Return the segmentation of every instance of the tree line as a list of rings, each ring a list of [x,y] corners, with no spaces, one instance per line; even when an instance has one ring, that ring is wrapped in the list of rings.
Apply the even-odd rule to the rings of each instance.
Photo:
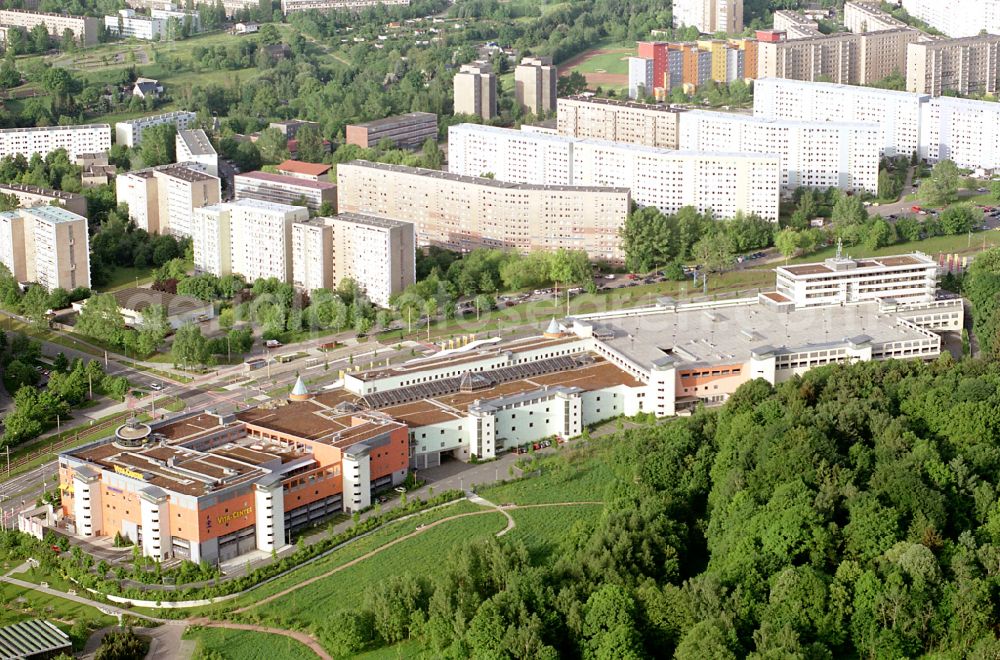
[[[968,360],[956,365],[947,355],[931,365],[915,361],[868,362],[819,368],[774,387],[760,379],[743,385],[724,406],[658,425],[643,425],[591,443],[590,454],[564,453],[535,466],[543,470],[602,471],[604,510],[540,552],[521,541],[493,538],[460,546],[443,559],[441,576],[427,580],[415,569],[380,582],[360,603],[315,629],[326,647],[346,655],[410,639],[434,657],[549,658],[805,658],[994,657],[999,654],[996,568],[1000,550],[997,412],[1000,408],[1000,368],[995,363]]]

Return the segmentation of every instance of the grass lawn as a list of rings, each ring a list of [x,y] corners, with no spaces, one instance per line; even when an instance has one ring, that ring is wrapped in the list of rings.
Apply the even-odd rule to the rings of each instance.
[[[553,455],[538,458],[534,466],[528,467],[528,471],[542,470],[540,475],[479,489],[479,494],[493,503],[535,504],[540,503],[600,501],[608,484],[612,481],[611,469],[603,459],[603,451],[589,448],[563,450]]]
[[[200,627],[195,626],[187,629],[183,635],[184,639],[196,641],[195,657],[204,657],[209,654],[217,654],[215,657],[237,660],[295,660],[315,657],[314,652],[304,645],[294,639],[280,635],[260,632]]]
[[[628,56],[635,56],[636,52],[635,48],[630,49],[616,49],[612,52],[595,55],[573,68],[581,73],[603,73],[628,75]]]
[[[131,267],[117,267],[111,273],[109,282],[98,290],[101,291],[112,291],[129,287],[133,287],[145,284],[152,280],[152,268],[138,268],[133,266]]]
[[[115,624],[116,619],[103,614],[95,608],[68,600],[44,594],[6,583],[0,583],[0,626],[32,618],[49,618],[70,624],[78,620],[84,619],[97,622],[102,626]]]
[[[1000,231],[988,230],[971,233],[971,240],[968,234],[934,237],[915,242],[901,243],[874,250],[870,250],[861,246],[855,246],[844,250],[853,257],[864,257],[892,255],[920,251],[934,257],[941,253],[949,254],[953,253],[964,254],[973,253],[988,248],[1000,246]],[[805,256],[792,259],[789,263],[817,262],[836,255],[836,247],[830,247]]]
[[[365,602],[365,595],[375,585],[391,577],[416,572],[422,577],[432,579],[442,574],[449,564],[447,560],[450,551],[468,542],[489,537],[505,527],[506,519],[498,512],[489,512],[452,521],[430,529],[414,538],[391,547],[370,560],[364,561],[263,606],[259,612],[264,622],[281,627],[320,628],[340,611],[357,607]]]
[[[483,508],[466,500],[459,500],[451,504],[432,511],[425,512],[409,519],[389,524],[367,536],[351,542],[323,558],[305,566],[282,578],[269,583],[234,601],[234,607],[245,606],[295,585],[307,579],[327,572],[411,532],[419,525],[426,524],[454,515],[481,510]]]

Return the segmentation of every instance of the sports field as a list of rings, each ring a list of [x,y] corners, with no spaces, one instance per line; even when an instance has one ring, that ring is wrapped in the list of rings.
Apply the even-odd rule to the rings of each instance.
[[[628,87],[628,57],[637,55],[635,47],[608,46],[592,49],[567,60],[559,65],[559,71],[564,72],[577,71],[585,76],[589,87],[618,88]]]

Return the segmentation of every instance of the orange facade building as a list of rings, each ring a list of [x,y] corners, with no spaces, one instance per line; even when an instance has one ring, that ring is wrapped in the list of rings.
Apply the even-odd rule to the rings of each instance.
[[[315,399],[271,403],[233,415],[195,414],[153,426],[132,422],[118,429],[114,436],[62,454],[58,460],[63,514],[79,537],[123,535],[141,546],[144,555],[160,559],[175,557],[215,563],[256,551],[269,553],[285,544],[290,532],[312,525],[336,513],[360,510],[370,506],[372,492],[399,484],[405,478],[408,462],[408,427],[376,411],[335,410]]]

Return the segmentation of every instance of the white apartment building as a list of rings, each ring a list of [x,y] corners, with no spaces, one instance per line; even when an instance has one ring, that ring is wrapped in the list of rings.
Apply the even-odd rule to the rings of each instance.
[[[534,250],[581,249],[592,258],[619,263],[624,260],[619,233],[630,211],[629,189],[509,183],[492,179],[457,175],[434,170],[360,161],[338,165],[338,204],[340,211],[374,215],[414,222],[419,245],[436,245],[459,251],[467,251],[479,247],[516,249],[524,254]]]
[[[176,154],[176,162],[189,162],[198,163],[203,166],[205,172],[213,176],[218,176],[218,154],[203,129],[178,130],[175,140]]]
[[[248,11],[259,8],[259,0],[221,0],[221,4],[225,12],[227,17],[231,17],[236,13],[242,11]],[[133,8],[162,9],[164,5],[169,3],[162,0],[129,0],[128,5]],[[200,5],[210,5],[214,7],[219,3],[214,0],[194,0],[193,5],[196,7]]]
[[[284,283],[292,280],[292,223],[307,220],[309,216],[306,208],[251,199],[242,199],[232,202],[218,204],[199,211],[194,217],[199,226],[193,232],[196,270],[210,272],[218,276],[234,273],[243,275],[249,283],[264,278],[276,278]],[[229,271],[222,270],[225,266],[225,258],[216,258],[213,250],[224,251],[226,242],[224,236],[228,228]]]
[[[663,105],[655,105],[600,98],[589,94],[558,99],[557,130],[560,135],[579,138],[591,138],[670,149],[678,149],[678,131],[682,110]]]
[[[942,0],[902,0],[902,5],[911,16],[918,18],[934,28],[947,35],[955,38],[976,36],[984,31],[989,34],[1000,34],[1000,0],[950,0],[946,2]]]
[[[314,218],[292,223],[292,284],[297,288],[308,292],[317,289],[333,289],[339,281],[334,280],[332,272],[333,246],[331,241],[332,229],[322,218]]]
[[[194,254],[194,267],[196,273],[209,273],[219,276],[233,273],[231,261],[232,252],[230,240],[231,235],[230,224],[230,210],[227,204],[215,204],[194,209],[192,221],[193,227],[192,239]]]
[[[50,290],[60,287],[70,291],[78,287],[90,287],[90,268],[87,218],[56,206],[41,206],[21,209],[0,213],[0,260],[11,272],[18,281],[36,283]]]
[[[140,144],[143,130],[152,126],[167,124],[175,124],[178,131],[189,128],[196,119],[196,113],[187,111],[175,111],[167,113],[143,117],[131,120],[117,122],[115,126],[115,142],[132,148]]]
[[[201,32],[201,22],[199,13],[195,11],[188,11],[179,9],[173,5],[169,5],[166,7],[156,8],[152,8],[150,14],[155,19],[162,19],[166,21],[169,30],[169,20],[172,18],[178,21],[179,26],[183,26],[187,22],[190,26],[191,34]]]
[[[282,12],[286,15],[296,12],[312,10],[325,11],[359,11],[363,9],[382,5],[389,6],[406,6],[410,5],[410,0],[281,0]]]
[[[120,173],[115,177],[116,199],[118,205],[126,204],[129,212],[129,218],[135,222],[137,228],[142,229],[150,233],[159,233],[159,208],[156,189],[156,182],[152,168],[130,172]]]
[[[415,257],[416,237],[414,223],[354,213],[343,213],[322,220],[332,229],[333,256],[331,264],[333,281],[337,283],[346,278],[352,278],[362,286],[373,303],[388,308],[390,296],[400,293],[415,282]]]
[[[99,152],[105,152],[111,148],[111,130],[109,124],[88,124],[69,126],[51,126],[27,128],[0,129],[0,157],[22,155],[29,160],[36,153],[44,156],[58,149],[65,149],[71,160],[79,154]]]
[[[992,169],[1000,166],[1000,104],[989,102],[844,85],[775,79],[756,80],[754,99],[754,117],[786,119],[818,123],[844,121],[872,123],[880,128],[882,151],[887,156],[918,154],[922,158],[932,162],[948,157],[961,167]]]
[[[907,24],[897,19],[887,12],[882,11],[877,2],[869,2],[849,0],[844,4],[843,19],[843,24],[850,31],[855,33],[868,32],[874,32],[886,30],[906,28]]]
[[[888,301],[900,303],[930,303],[936,299],[937,279],[937,265],[931,257],[921,253],[862,259],[853,259],[841,255],[838,250],[838,256],[817,263],[777,267],[776,291],[794,304],[796,308],[876,301]]]
[[[931,97],[898,91],[831,83],[819,83],[776,78],[767,78],[755,81],[753,115],[765,119],[784,119],[808,122],[861,122],[877,124],[881,133],[880,142],[883,154],[892,157],[899,155],[909,156],[918,151],[920,142],[921,107]]]
[[[102,22],[98,18],[56,13],[33,11],[17,9],[2,9],[0,13],[0,25],[8,27],[17,26],[29,31],[38,24],[44,25],[53,39],[60,40],[67,29],[71,31],[76,39],[84,46],[89,46],[97,44]]]
[[[121,9],[118,14],[105,16],[104,21],[105,26],[109,33],[122,38],[133,38],[146,40],[161,39],[167,39],[167,18],[161,18],[137,14],[133,9]]]
[[[462,123],[449,129],[449,172],[475,177],[490,172],[500,181],[549,185],[628,188],[636,204],[654,206],[667,214],[686,206],[693,206],[701,212],[711,211],[719,218],[733,217],[737,212],[756,215],[769,220],[777,221],[781,180],[780,157],[776,155],[749,154],[720,151],[678,151],[598,140],[573,138]]]
[[[696,110],[681,114],[679,145],[681,149],[696,151],[730,151],[743,153],[776,154],[781,158],[782,189],[787,195],[800,187],[823,189],[833,187],[848,191],[865,191],[877,194],[880,155],[881,135],[877,124],[837,122],[811,122],[781,119],[767,119],[729,113]]]
[[[1000,168],[1000,103],[963,99],[943,96],[931,99],[922,105],[920,156],[930,161],[950,159],[960,167],[972,169],[991,169]]]
[[[743,0],[674,0],[672,10],[674,23],[674,27],[695,26],[702,33],[709,34],[719,32],[724,32],[728,34],[735,34],[743,31]]]
[[[635,57],[628,57],[629,69],[628,95],[630,99],[635,99],[646,96],[653,96],[656,85],[654,81],[654,60],[651,58]]]

